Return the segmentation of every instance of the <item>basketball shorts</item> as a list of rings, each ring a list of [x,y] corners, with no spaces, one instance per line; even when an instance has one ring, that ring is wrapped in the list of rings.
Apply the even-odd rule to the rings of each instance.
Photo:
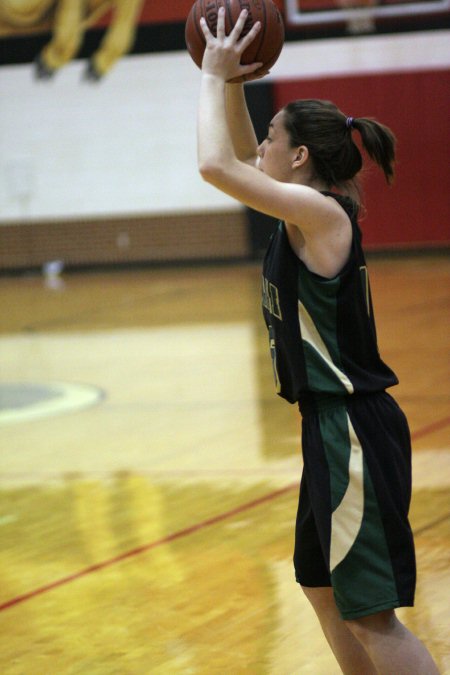
[[[409,429],[405,416],[393,398],[385,392],[373,394],[323,398],[301,403],[302,421],[302,448],[304,463],[296,525],[294,564],[297,581],[303,586],[312,587],[332,586],[337,607],[344,619],[353,619],[396,607],[413,606],[416,574],[413,535],[407,518],[411,495],[411,450]]]

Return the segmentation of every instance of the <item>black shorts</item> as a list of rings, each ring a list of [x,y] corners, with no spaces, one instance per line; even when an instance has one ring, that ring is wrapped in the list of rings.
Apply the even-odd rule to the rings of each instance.
[[[320,399],[302,406],[302,445],[304,464],[296,526],[294,564],[297,581],[307,587],[332,586],[337,607],[344,619],[351,619],[402,606],[413,606],[416,574],[413,535],[407,518],[411,495],[411,450],[409,429],[405,416],[393,398],[384,392],[374,394]]]

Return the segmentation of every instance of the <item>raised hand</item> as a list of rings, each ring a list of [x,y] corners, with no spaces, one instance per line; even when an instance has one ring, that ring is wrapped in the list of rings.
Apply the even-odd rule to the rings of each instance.
[[[226,81],[250,79],[252,74],[264,65],[260,62],[244,65],[239,64],[244,51],[255,38],[261,27],[260,22],[256,22],[245,36],[241,38],[241,34],[248,14],[247,10],[242,10],[232,30],[228,36],[225,33],[225,10],[223,6],[218,11],[217,32],[217,38],[212,34],[203,16],[199,21],[206,41],[206,46],[202,63],[202,72],[222,78]]]

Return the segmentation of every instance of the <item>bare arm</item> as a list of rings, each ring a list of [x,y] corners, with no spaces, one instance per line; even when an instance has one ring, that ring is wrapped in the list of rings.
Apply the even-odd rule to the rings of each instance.
[[[225,89],[227,122],[236,156],[241,161],[250,163],[254,165],[256,163],[258,142],[255,133],[253,125],[246,102],[243,84],[227,84]]]
[[[349,218],[334,199],[323,195],[320,191],[300,182],[285,182],[277,180],[242,158],[242,154],[251,154],[252,144],[247,133],[243,133],[244,143],[236,152],[235,146],[242,142],[233,137],[229,122],[230,114],[226,112],[227,81],[250,73],[261,65],[241,66],[240,61],[241,54],[257,32],[256,26],[243,38],[238,39],[246,18],[243,12],[230,36],[225,36],[223,11],[220,9],[216,38],[207,30],[206,23],[202,24],[207,44],[203,61],[198,116],[198,167],[203,178],[222,191],[250,207],[286,222],[290,233],[291,244],[299,257],[308,261],[309,267],[320,275],[332,277],[339,271],[347,258],[351,240],[351,230]],[[294,172],[300,159],[296,148],[288,149],[282,162],[286,175]],[[240,130],[237,137],[243,139]],[[243,129],[247,127],[248,117]]]
[[[213,73],[203,72],[202,76],[198,112],[198,166],[202,177],[219,189],[250,207],[299,227],[306,237],[309,229],[316,234],[321,229],[327,227],[336,215],[335,204],[316,190],[308,186],[278,181],[238,158],[236,154],[225,111],[225,90],[226,86],[224,78]]]

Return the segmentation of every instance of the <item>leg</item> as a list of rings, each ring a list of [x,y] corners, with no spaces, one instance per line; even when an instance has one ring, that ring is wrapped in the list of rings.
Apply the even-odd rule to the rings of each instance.
[[[321,587],[315,588],[302,586],[302,588],[306,596],[312,605],[320,622],[322,630],[344,675],[375,675],[377,672],[361,643],[350,630],[338,612],[334,599],[333,592],[330,587]]]
[[[143,0],[115,0],[115,15],[101,43],[100,47],[94,55],[90,63],[88,75],[91,79],[100,79],[112,66],[119,58],[129,50],[134,40],[139,13],[143,4]]]
[[[345,621],[349,630],[353,635],[363,646],[376,668],[376,672],[382,675],[440,675],[437,667],[426,648],[397,618],[393,610],[389,610],[361,618]]]
[[[296,572],[296,577],[313,608],[319,620],[322,630],[339,665],[345,675],[375,675],[376,671],[362,646],[349,630],[338,611],[331,586],[329,570],[324,558],[314,515],[311,508],[305,471],[302,479],[296,525],[296,536],[294,556],[294,564]],[[327,473],[325,464],[321,473],[326,477]],[[319,453],[315,452],[316,459]]]
[[[52,40],[44,47],[38,59],[39,75],[48,77],[73,58],[76,54],[80,46],[83,33],[82,26],[82,20],[85,3],[85,0],[61,0],[58,4],[55,16]]]

